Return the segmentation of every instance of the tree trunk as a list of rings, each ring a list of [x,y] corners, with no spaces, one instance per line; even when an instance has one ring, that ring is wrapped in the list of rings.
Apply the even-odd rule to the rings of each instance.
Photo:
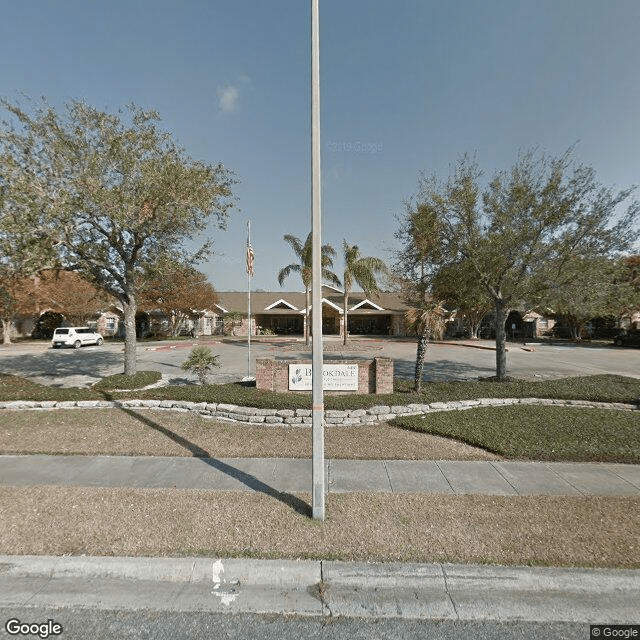
[[[125,339],[124,372],[125,375],[135,375],[137,371],[136,342],[136,320],[137,305],[135,300],[130,296],[129,302],[123,305],[124,309]]]
[[[12,344],[11,339],[12,321],[9,319],[1,318],[3,333],[3,344]]]
[[[421,391],[422,375],[424,361],[428,342],[427,343],[426,330],[419,338],[417,346],[416,362],[415,366],[414,383],[414,390],[417,394]]]
[[[506,338],[505,323],[509,311],[505,308],[503,299],[495,299],[495,312],[496,316],[495,321],[496,345],[496,377],[498,381],[503,380],[506,376],[507,369],[506,356]]]
[[[310,329],[309,324],[310,316],[309,309],[310,301],[309,299],[310,295],[309,288],[307,285],[305,288],[305,299],[306,303],[305,314],[305,345],[309,345],[309,337]]]
[[[343,309],[344,307],[343,320],[343,345],[347,345],[348,337],[348,293],[345,286],[344,299],[344,304]]]

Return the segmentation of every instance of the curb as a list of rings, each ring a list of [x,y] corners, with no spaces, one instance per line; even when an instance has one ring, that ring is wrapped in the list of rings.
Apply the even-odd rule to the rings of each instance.
[[[640,598],[640,570],[570,569],[539,567],[511,567],[488,565],[350,563],[330,561],[291,561],[242,559],[0,556],[0,607],[81,607],[103,610],[205,611],[293,615],[321,618],[387,618],[457,620],[610,623],[614,620],[633,621],[637,615],[637,603]]]

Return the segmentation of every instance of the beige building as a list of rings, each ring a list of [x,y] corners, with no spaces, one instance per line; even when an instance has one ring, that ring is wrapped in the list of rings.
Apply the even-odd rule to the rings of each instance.
[[[354,292],[348,298],[347,317],[349,335],[383,335],[404,336],[407,332],[403,314],[408,308],[395,293],[381,293],[367,297],[363,292]],[[265,331],[280,335],[305,335],[306,307],[305,292],[251,292],[252,335]],[[325,285],[322,291],[322,323],[324,335],[342,336],[344,331],[344,301],[343,292],[336,288]],[[218,292],[218,308],[213,310],[215,317],[210,319],[214,326],[219,328],[224,325],[226,316],[234,312],[240,312],[244,317],[236,329],[237,335],[247,335],[248,329],[247,313],[248,305],[248,292]],[[202,334],[208,333],[209,327],[204,324]]]

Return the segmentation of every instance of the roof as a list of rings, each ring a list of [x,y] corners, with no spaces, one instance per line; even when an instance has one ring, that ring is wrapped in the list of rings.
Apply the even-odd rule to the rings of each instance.
[[[277,292],[251,291],[251,307],[252,313],[291,314],[304,313],[306,305],[305,293],[297,291]],[[362,291],[349,294],[348,307],[350,313],[372,315],[391,314],[402,314],[409,308],[397,293],[385,292],[373,295],[369,299]],[[217,293],[219,300],[219,306],[228,311],[237,311],[246,312],[248,301],[247,292],[229,291]],[[335,308],[342,310],[344,302],[342,293],[337,291],[332,287],[323,287],[323,298],[326,303]]]

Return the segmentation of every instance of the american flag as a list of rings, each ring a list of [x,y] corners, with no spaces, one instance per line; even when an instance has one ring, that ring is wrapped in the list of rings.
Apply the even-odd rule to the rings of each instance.
[[[251,244],[247,244],[246,267],[247,273],[250,277],[254,275],[254,260],[255,258],[254,251]]]

